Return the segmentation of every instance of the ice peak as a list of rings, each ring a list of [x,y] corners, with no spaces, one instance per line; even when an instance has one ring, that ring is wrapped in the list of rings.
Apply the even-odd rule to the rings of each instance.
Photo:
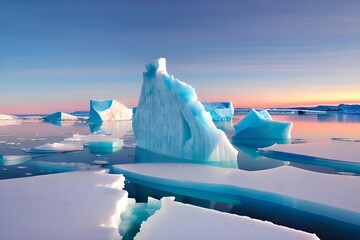
[[[167,74],[166,65],[166,59],[164,58],[158,58],[145,65],[147,72],[151,72],[158,73],[156,72],[163,73]]]

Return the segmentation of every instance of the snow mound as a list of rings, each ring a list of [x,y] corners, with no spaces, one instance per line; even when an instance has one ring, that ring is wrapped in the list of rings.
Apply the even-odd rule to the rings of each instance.
[[[189,85],[176,79],[168,74],[166,70],[166,62],[165,58],[160,58],[146,65],[146,70],[143,74],[144,79],[138,106],[133,119],[133,127],[137,146],[157,153],[185,159],[203,161],[213,161],[236,160],[237,155],[237,151],[231,144],[224,133],[215,127],[210,114],[206,112],[202,104],[198,101],[195,89]]]
[[[293,124],[289,122],[284,122],[274,121],[270,115],[267,110],[258,111],[251,109],[249,113],[236,125],[234,126],[236,133],[235,138],[251,138],[274,139],[289,139],[290,137],[292,126]]]
[[[108,239],[120,239],[118,228],[120,221],[120,214],[126,208],[128,195],[126,191],[122,190],[124,186],[124,177],[121,175],[112,175],[104,173],[84,172],[73,172],[67,173],[39,176],[25,178],[4,180],[0,181],[0,200],[1,204],[0,209],[0,224],[1,228],[0,235],[0,239],[37,239],[41,240],[50,239],[58,240],[69,239],[85,239],[89,240]]]
[[[311,234],[277,225],[269,222],[252,219],[247,217],[230,214],[173,201],[173,197],[166,197],[161,199],[161,207],[146,221],[142,223],[140,231],[135,238],[137,240],[151,240],[174,239],[172,240],[193,239],[252,239],[256,240],[261,239],[275,239],[279,240],[296,239],[318,239],[315,234]]]
[[[133,110],[128,108],[124,105],[120,103],[115,100],[90,100],[90,105],[89,122],[99,122],[117,120],[131,120],[133,115],[132,111]]]

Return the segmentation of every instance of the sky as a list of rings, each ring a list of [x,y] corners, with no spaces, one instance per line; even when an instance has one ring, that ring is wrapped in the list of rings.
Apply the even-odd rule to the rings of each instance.
[[[31,0],[0,0],[0,113],[14,114],[49,113],[61,111],[89,110],[89,99],[115,99],[132,108],[137,105],[142,83],[142,74],[145,70],[144,64],[159,57],[166,57],[168,73],[194,87],[200,101],[232,101],[235,107],[252,107],[257,108],[303,106],[323,104],[360,103],[360,0],[301,0],[225,0],[221,1],[207,0],[188,1],[160,0]]]

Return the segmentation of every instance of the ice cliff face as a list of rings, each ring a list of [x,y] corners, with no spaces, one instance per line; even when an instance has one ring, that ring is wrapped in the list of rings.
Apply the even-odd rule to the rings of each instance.
[[[115,120],[131,120],[133,115],[132,111],[133,110],[128,108],[124,105],[120,103],[115,100],[90,100],[90,106],[89,121],[92,122],[99,122]]]
[[[205,111],[203,105],[199,102],[194,88],[187,84],[176,79],[168,74],[166,68],[166,58],[160,58],[146,65],[146,72],[143,73],[143,84],[140,98],[137,110],[133,120],[133,127],[136,140],[136,145],[145,149],[162,154],[191,160],[208,161],[236,160],[237,155],[237,151],[231,144],[224,133],[216,128],[209,113]]]

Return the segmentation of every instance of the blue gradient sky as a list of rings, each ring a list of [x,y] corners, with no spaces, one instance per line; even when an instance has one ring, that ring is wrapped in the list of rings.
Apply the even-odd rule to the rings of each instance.
[[[144,64],[155,58],[166,57],[169,73],[195,87],[201,101],[232,100],[237,107],[265,107],[306,105],[347,102],[360,102],[360,1],[305,0],[301,1],[284,0],[254,1],[210,1],[200,0],[196,1],[96,0],[59,1],[51,0],[0,0],[0,113],[47,113],[59,111],[87,110],[89,99],[116,99],[131,107],[136,105],[140,93]]]

